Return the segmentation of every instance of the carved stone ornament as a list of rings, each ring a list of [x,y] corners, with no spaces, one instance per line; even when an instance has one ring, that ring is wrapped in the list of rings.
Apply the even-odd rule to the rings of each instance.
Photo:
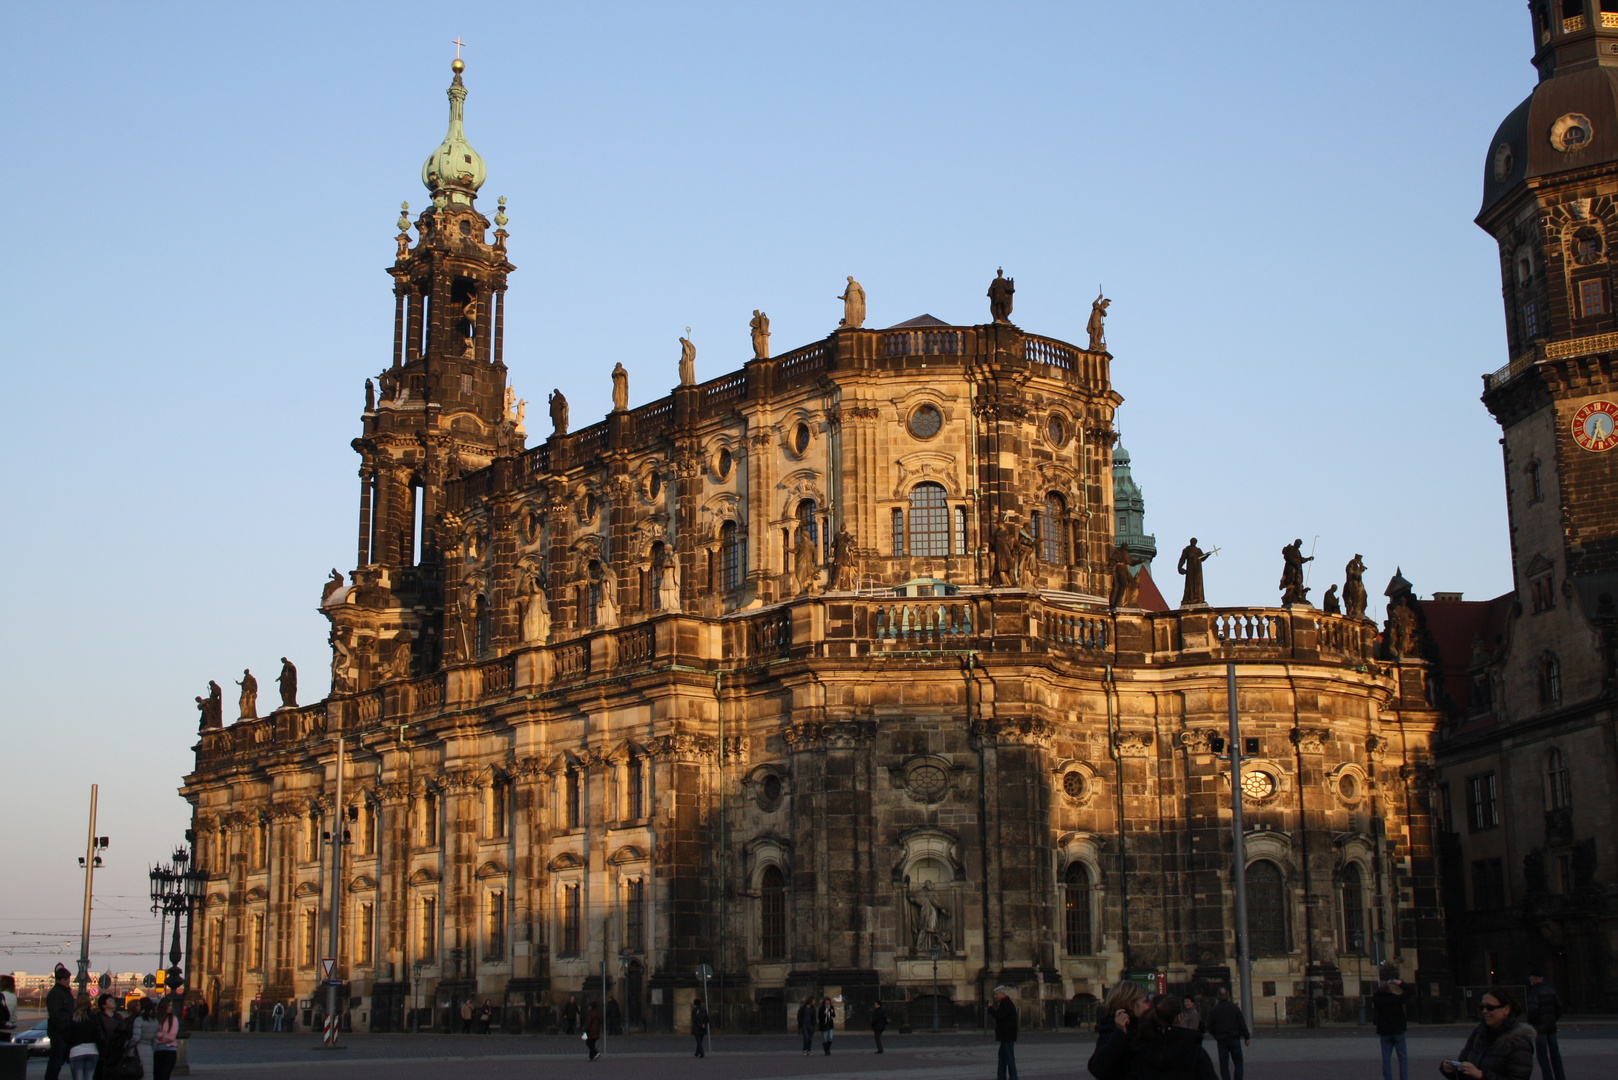
[[[1036,716],[985,717],[975,724],[975,731],[980,737],[998,744],[1019,744],[1045,747],[1049,745],[1054,733],[1052,725],[1042,718]]]
[[[1322,728],[1310,728],[1296,727],[1290,733],[1291,740],[1303,753],[1323,753],[1325,740],[1329,735],[1329,730]]]
[[[1152,750],[1155,740],[1154,734],[1150,732],[1119,732],[1115,739],[1115,744],[1121,756],[1145,758],[1151,756]]]
[[[716,757],[718,749],[718,741],[715,737],[684,732],[679,732],[654,738],[648,744],[653,756],[685,760],[707,760]]]
[[[1214,752],[1211,741],[1222,736],[1219,728],[1194,728],[1188,729],[1181,733],[1180,741],[1183,748],[1192,753],[1210,753]]]
[[[1367,753],[1372,757],[1378,757],[1387,750],[1389,743],[1385,737],[1374,735],[1370,735],[1366,737],[1365,746]]]
[[[397,781],[380,784],[376,790],[378,801],[388,804],[397,804],[405,802],[410,798],[410,786],[408,782]]]
[[[820,748],[829,749],[854,749],[869,743],[875,737],[876,725],[872,721],[846,721],[842,722],[813,722],[794,725],[783,729],[781,733],[788,746],[795,751],[800,751]]]

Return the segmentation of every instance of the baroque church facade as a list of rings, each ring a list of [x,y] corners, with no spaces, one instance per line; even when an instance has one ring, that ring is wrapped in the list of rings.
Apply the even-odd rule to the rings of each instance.
[[[466,91],[457,60],[447,137],[422,170],[433,202],[397,236],[393,363],[365,393],[355,569],[328,582],[319,609],[330,622],[331,695],[225,723],[208,701],[184,795],[194,806],[196,858],[212,879],[195,917],[192,981],[226,1025],[281,1000],[318,1014],[334,893],[341,920],[335,969],[349,1023],[371,1031],[448,1025],[462,1000],[492,998],[505,1031],[548,1026],[567,997],[615,997],[633,1028],[676,1029],[704,990],[722,1028],[781,1031],[807,994],[842,996],[841,1022],[860,1027],[879,998],[900,1021],[977,1025],[994,985],[1011,985],[1028,1026],[1072,1024],[1123,974],[1206,991],[1235,982],[1231,799],[1243,799],[1256,1015],[1268,1023],[1351,1015],[1374,980],[1395,973],[1422,988],[1424,1015],[1441,1015],[1451,994],[1436,846],[1434,662],[1415,648],[1390,651],[1365,615],[1293,603],[1239,608],[1163,604],[1138,565],[1156,554],[1126,462],[1115,459],[1117,393],[1098,300],[1084,346],[1028,333],[1011,321],[1012,279],[996,278],[986,322],[956,326],[926,316],[888,329],[869,329],[852,278],[843,323],[821,339],[772,356],[765,317],[754,318],[754,357],[723,378],[680,386],[635,409],[620,365],[610,415],[575,431],[557,394],[548,436],[531,447],[506,389],[507,220],[477,209],[485,168],[462,130]],[[1234,785],[1224,747],[1227,665],[1235,666],[1245,765]]]

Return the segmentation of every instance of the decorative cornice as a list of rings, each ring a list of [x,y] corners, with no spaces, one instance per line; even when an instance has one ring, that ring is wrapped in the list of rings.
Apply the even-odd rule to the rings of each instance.
[[[812,722],[793,725],[782,729],[782,737],[793,752],[801,752],[814,749],[854,749],[870,743],[875,738],[876,724],[872,721],[834,721],[830,722]]]
[[[1184,730],[1180,735],[1180,745],[1190,753],[1213,753],[1212,740],[1221,737],[1221,728],[1192,728]]]
[[[987,741],[997,743],[1030,745],[1048,747],[1054,734],[1052,725],[1040,717],[1025,715],[1023,716],[988,717],[980,719],[974,726],[976,734]]]

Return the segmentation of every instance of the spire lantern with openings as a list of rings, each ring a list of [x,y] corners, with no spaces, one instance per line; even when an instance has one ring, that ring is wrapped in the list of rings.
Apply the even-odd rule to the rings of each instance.
[[[450,104],[448,128],[443,142],[424,162],[421,179],[440,207],[447,202],[472,203],[486,178],[486,169],[483,159],[467,140],[464,131],[464,105],[467,94],[462,78],[465,66],[459,56],[452,62],[453,80],[447,92]]]

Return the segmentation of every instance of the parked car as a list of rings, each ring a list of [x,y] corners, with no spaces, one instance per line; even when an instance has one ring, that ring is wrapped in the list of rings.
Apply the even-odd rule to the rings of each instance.
[[[27,1030],[13,1033],[12,1038],[13,1043],[28,1045],[30,1056],[44,1056],[49,1054],[51,1047],[51,1043],[47,1028],[47,1020],[41,1019],[32,1027]]]

